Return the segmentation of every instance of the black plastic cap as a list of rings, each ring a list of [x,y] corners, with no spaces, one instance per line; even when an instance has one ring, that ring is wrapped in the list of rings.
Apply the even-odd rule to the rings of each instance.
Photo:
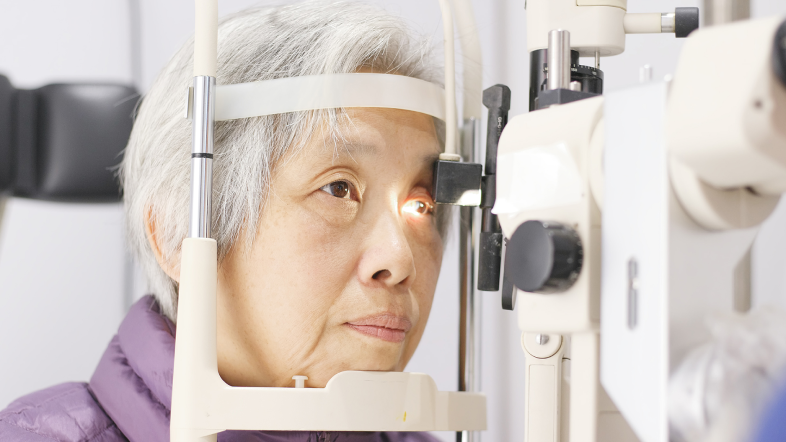
[[[511,92],[508,86],[500,84],[496,84],[484,90],[482,94],[482,102],[484,106],[490,109],[498,109],[502,111],[509,111],[511,103]]]
[[[482,165],[473,163],[465,163],[450,161],[439,160],[435,162],[434,168],[433,189],[432,194],[435,202],[442,204],[453,204],[465,206],[478,206],[481,201],[481,195]]]
[[[675,9],[675,38],[685,38],[694,31],[699,28],[699,8],[695,7],[679,7]]]
[[[779,27],[776,32],[773,44],[773,71],[776,76],[784,87],[786,87],[786,20]]]

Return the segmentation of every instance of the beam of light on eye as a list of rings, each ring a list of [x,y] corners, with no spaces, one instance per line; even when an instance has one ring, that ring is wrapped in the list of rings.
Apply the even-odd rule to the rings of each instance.
[[[413,200],[404,204],[402,208],[402,212],[404,213],[416,215],[423,215],[428,213],[431,208],[429,204],[422,201]]]

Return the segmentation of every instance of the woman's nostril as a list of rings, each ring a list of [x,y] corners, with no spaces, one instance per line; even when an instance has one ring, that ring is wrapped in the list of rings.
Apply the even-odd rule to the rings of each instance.
[[[376,280],[384,280],[390,277],[392,273],[388,270],[380,270],[375,273],[372,278]]]

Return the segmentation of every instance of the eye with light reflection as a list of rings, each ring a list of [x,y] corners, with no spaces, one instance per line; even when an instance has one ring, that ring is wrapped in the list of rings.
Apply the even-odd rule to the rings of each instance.
[[[434,205],[430,203],[419,200],[411,200],[404,204],[402,208],[402,212],[407,214],[424,216],[432,214],[434,210]]]

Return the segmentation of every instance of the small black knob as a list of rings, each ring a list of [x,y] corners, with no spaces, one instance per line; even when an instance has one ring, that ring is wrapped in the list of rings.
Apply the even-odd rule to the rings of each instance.
[[[685,38],[694,31],[699,28],[699,8],[693,7],[679,7],[675,9],[675,38]]]
[[[525,292],[542,293],[558,293],[569,289],[578,278],[583,264],[583,249],[579,235],[571,228],[556,222],[536,221],[526,221],[518,227],[508,243],[505,261],[505,274],[517,288]]]

